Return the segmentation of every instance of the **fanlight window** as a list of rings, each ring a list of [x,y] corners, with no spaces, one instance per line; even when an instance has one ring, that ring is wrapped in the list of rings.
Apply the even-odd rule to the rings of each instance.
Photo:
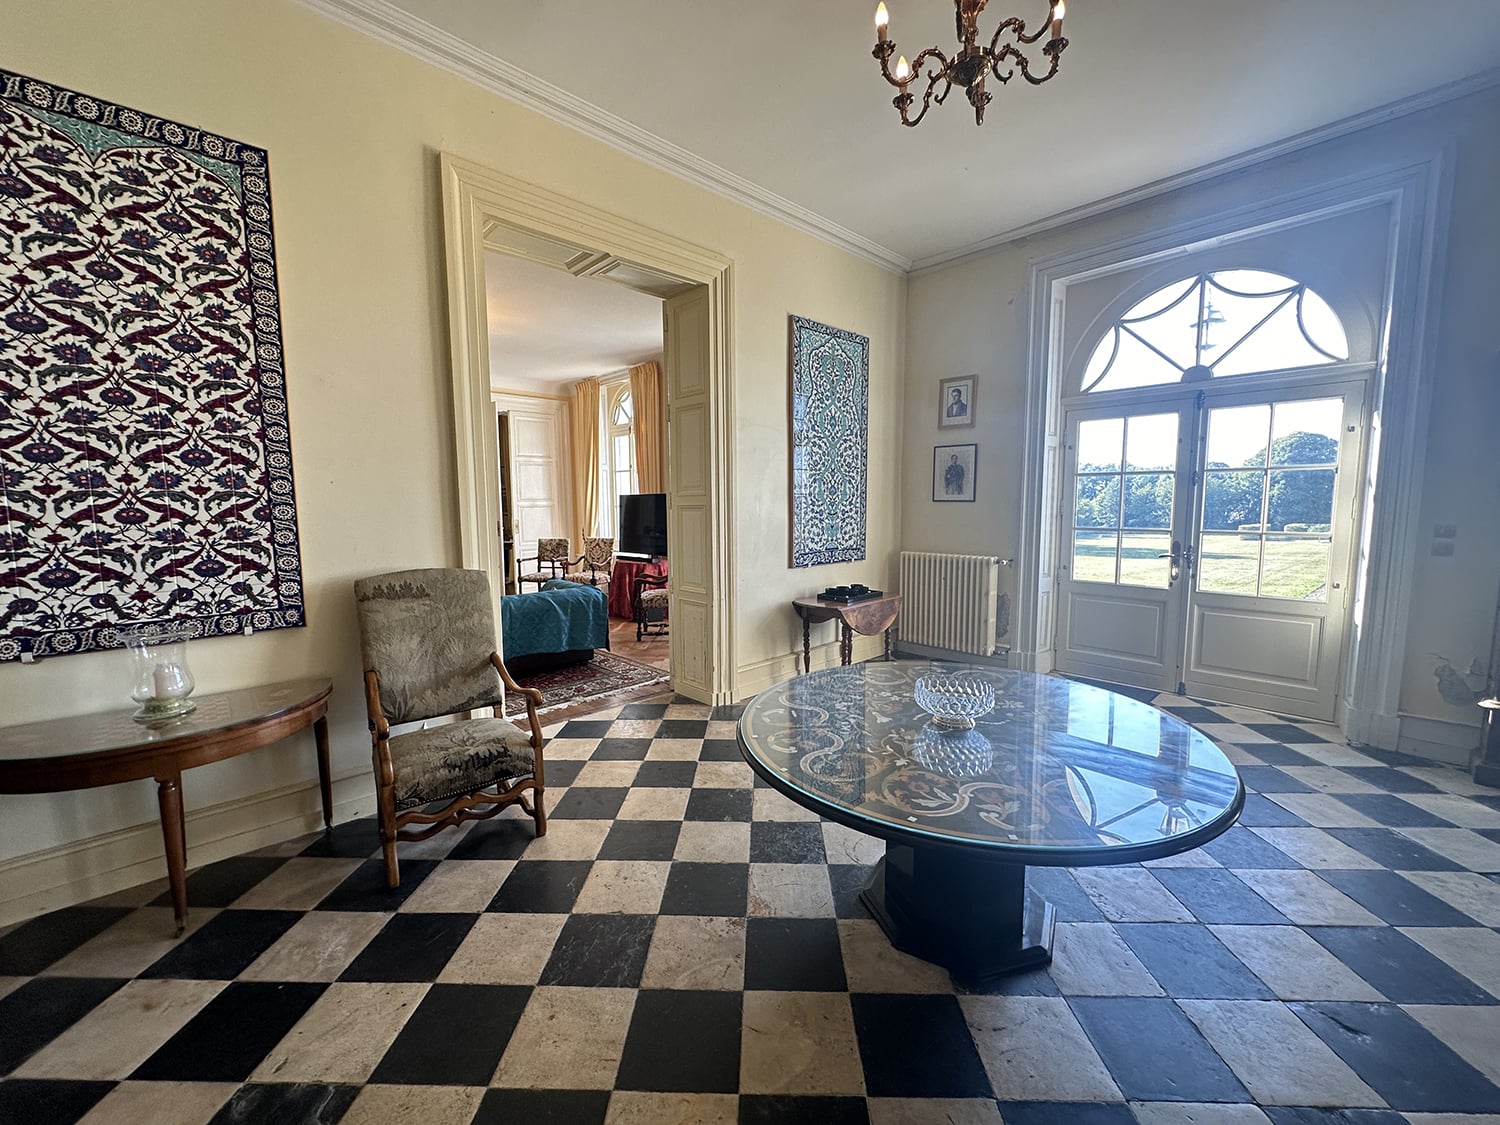
[[[1271,272],[1241,269],[1206,273],[1168,285],[1138,302],[1116,321],[1094,349],[1082,378],[1082,392],[1108,391],[1307,367],[1347,360],[1349,353],[1347,338],[1339,318],[1323,298],[1303,284]]]

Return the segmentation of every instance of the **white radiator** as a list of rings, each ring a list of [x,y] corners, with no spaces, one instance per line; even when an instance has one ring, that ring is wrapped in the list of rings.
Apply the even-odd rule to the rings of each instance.
[[[965,555],[902,551],[900,558],[902,608],[899,618],[899,637],[902,642],[955,652],[988,656],[996,653],[1009,629],[1010,594],[1003,586],[1011,572],[1010,561],[993,556]]]

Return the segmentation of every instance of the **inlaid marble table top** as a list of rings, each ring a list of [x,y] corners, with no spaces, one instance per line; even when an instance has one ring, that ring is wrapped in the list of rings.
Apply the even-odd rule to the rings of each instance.
[[[752,766],[775,787],[829,817],[890,841],[984,849],[992,858],[1031,865],[1121,864],[1187,850],[1211,839],[1232,823],[1244,802],[1243,787],[1230,761],[1208,738],[1161,710],[1109,691],[1057,677],[969,667],[995,683],[996,705],[970,732],[939,729],[913,699],[916,678],[957,667],[905,661],[822,669],[772,687],[749,703],[740,721],[740,744]]]

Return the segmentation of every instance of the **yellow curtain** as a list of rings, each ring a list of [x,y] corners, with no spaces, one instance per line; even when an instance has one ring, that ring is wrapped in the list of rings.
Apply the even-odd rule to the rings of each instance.
[[[583,378],[574,383],[572,394],[571,426],[572,430],[573,491],[577,550],[582,550],[583,539],[596,534],[600,489],[600,452],[599,439],[600,386],[598,378]]]
[[[666,456],[665,395],[662,371],[657,363],[649,362],[630,368],[629,376],[634,412],[634,442],[638,485],[642,493],[666,492]]]

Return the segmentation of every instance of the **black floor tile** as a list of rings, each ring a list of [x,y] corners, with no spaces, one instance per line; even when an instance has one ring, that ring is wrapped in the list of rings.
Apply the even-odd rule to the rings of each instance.
[[[1392,1110],[1361,1108],[1348,1108],[1332,1109],[1317,1107],[1263,1107],[1263,1111],[1274,1125],[1408,1125],[1406,1117]]]
[[[565,788],[572,785],[586,764],[583,760],[564,759],[552,760],[545,758],[545,748],[543,754],[545,783],[548,789]]]
[[[750,862],[758,863],[822,864],[827,861],[821,824],[809,822],[757,822],[751,824]]]
[[[1332,795],[1344,804],[1388,828],[1423,827],[1452,827],[1450,822],[1427,811],[1398,796],[1384,793],[1342,793]]]
[[[590,756],[591,761],[641,761],[645,759],[652,740],[648,738],[620,737],[606,737],[601,740],[598,746]]]
[[[276,910],[225,910],[216,915],[141,973],[141,978],[210,979],[232,980],[284,935],[303,915],[298,911]]]
[[[746,935],[745,988],[749,990],[811,991],[845,991],[847,986],[837,924],[835,919],[754,917],[748,919]]]
[[[1394,1004],[1326,1003],[1291,1003],[1292,1010],[1395,1110],[1410,1112],[1491,1114],[1500,1110],[1500,1089]]]
[[[41,977],[26,982],[0,1000],[0,1076],[7,1074],[97,1006],[126,982],[120,979],[52,977]]]
[[[1154,868],[1153,875],[1204,924],[1289,924],[1288,919],[1228,870],[1200,868]]]
[[[664,719],[668,704],[662,703],[634,703],[625,705],[621,710],[618,716],[619,719]]]
[[[607,736],[614,720],[569,720],[555,737],[570,739],[587,739],[594,738],[601,739]]]
[[[529,817],[524,818],[502,815],[494,819],[473,824],[445,858],[456,860],[519,860],[535,838],[535,822]],[[546,768],[550,780],[551,768],[549,764]],[[405,865],[402,864],[403,882]],[[554,812],[548,809],[549,818]]]
[[[1388,999],[1398,1004],[1450,1004],[1481,1005],[1496,1004],[1496,999],[1405,935],[1388,927],[1359,926],[1355,927],[1307,927],[1305,931]]]
[[[702,739],[706,737],[708,720],[696,719],[663,719],[656,733],[656,738],[667,739]]]
[[[601,860],[671,861],[681,829],[679,821],[642,821],[618,820],[612,826],[596,857]]]
[[[691,788],[696,774],[696,763],[691,761],[646,761],[641,764],[632,785],[640,787]]]
[[[723,761],[740,762],[745,760],[737,741],[733,739],[704,739],[699,756],[699,761]]]
[[[1275,766],[1311,766],[1320,764],[1317,759],[1277,742],[1263,743],[1234,743],[1237,748],[1256,758],[1260,764]]]
[[[1135,1125],[1136,1117],[1125,1104],[1102,1103],[1028,1102],[1010,1102],[1000,1101],[999,1106],[1004,1125]]]
[[[487,908],[490,912],[551,913],[570,913],[592,866],[592,861],[533,860],[518,865],[506,879]]]
[[[1313,787],[1270,765],[1237,765],[1236,769],[1246,787],[1260,793],[1307,793],[1316,791]]]
[[[1057,922],[1103,922],[1104,917],[1084,890],[1066,869],[1051,867],[1032,867],[1027,869],[1026,878],[1027,889],[1041,896],[1053,905]]]
[[[1388,793],[1434,793],[1441,792],[1436,785],[1386,765],[1372,765],[1371,766],[1341,767],[1344,773],[1377,787]]]
[[[1127,1099],[1145,1101],[1239,1102],[1251,1100],[1238,1080],[1172,999],[1156,998],[1073,997],[1068,1003]]]
[[[1245,728],[1280,743],[1296,745],[1307,744],[1327,744],[1329,740],[1294,723],[1245,723]]]
[[[859,895],[869,881],[874,870],[874,866],[838,864],[829,864],[828,869],[836,918],[870,918],[870,913],[859,899]]]
[[[384,1084],[487,1086],[529,999],[532,989],[523,986],[435,984],[429,989],[371,1075],[370,1083]]]
[[[215,908],[228,906],[286,862],[285,858],[263,857],[247,855],[229,858],[203,867],[188,876],[186,885],[188,906]],[[153,905],[168,906],[172,904],[170,891],[166,891],[153,901]]]
[[[720,705],[713,708],[711,715],[711,721],[738,721],[742,715],[745,708],[745,702],[736,704]]]
[[[743,993],[738,992],[643,990],[637,996],[616,1080],[616,1088],[625,1090],[736,1093],[739,1082]]]
[[[990,1098],[994,1095],[956,998],[949,996],[852,994],[851,1001],[869,1097],[956,1098]],[[917,1043],[923,1044],[920,1052],[912,1049]]]
[[[1203,846],[1203,850],[1226,868],[1247,870],[1256,869],[1276,869],[1299,870],[1303,865],[1246,828],[1236,825],[1214,840]]]
[[[137,1080],[224,1082],[243,1082],[328,987],[322,983],[290,982],[232,982],[180,1029],[130,1076]]]
[[[1254,793],[1248,793],[1237,824],[1249,827],[1300,827],[1309,826],[1307,821],[1265,797]]]
[[[1196,726],[1233,723],[1208,707],[1187,704],[1185,705],[1164,705],[1160,709],[1189,724]]]
[[[694,789],[690,795],[684,820],[693,821],[730,821],[747,822],[751,820],[752,791],[748,789]]]
[[[1392,871],[1462,871],[1464,867],[1390,828],[1335,828],[1323,829],[1329,834]]]
[[[655,915],[610,914],[606,915],[572,915],[566,921],[540,978],[540,984],[579,987],[610,988],[633,988],[639,986],[655,925]]]
[[[670,871],[660,911],[663,915],[688,915],[742,917],[746,915],[748,904],[748,864],[674,862]]]
[[[738,1125],[869,1125],[870,1120],[866,1100],[862,1097],[765,1095],[742,1095],[739,1100]]]
[[[360,1087],[355,1085],[295,1084],[255,1084],[242,1085],[211,1120],[209,1125],[235,1125],[246,1122],[294,1122],[300,1125],[333,1125],[340,1120],[358,1095]]]
[[[383,982],[430,982],[435,980],[474,925],[476,915],[469,913],[400,913],[393,915],[338,978],[342,981]]]
[[[983,984],[970,983],[956,987],[959,994],[995,996],[1060,996],[1061,992],[1046,967],[1007,975]]]
[[[568,789],[562,798],[549,813],[551,819],[571,819],[613,820],[617,815],[628,793],[628,788],[572,786]]]
[[[33,976],[113,925],[127,914],[132,912],[130,908],[95,907],[83,905],[60,909],[25,922],[0,938],[0,976]]]
[[[114,1082],[11,1079],[0,1083],[0,1121],[17,1125],[71,1125],[80,1119],[115,1086]]]
[[[367,817],[335,825],[312,842],[300,852],[300,856],[318,858],[354,858],[365,859],[379,852],[381,846],[378,825],[374,817]]]
[[[1396,926],[1471,926],[1480,924],[1472,918],[1393,871],[1385,870],[1327,870],[1319,873],[1324,880],[1391,925]]]
[[[578,1090],[489,1089],[469,1125],[514,1125],[520,1121],[530,1125],[602,1125],[606,1119],[610,1097],[610,1091]]]
[[[399,885],[395,889],[388,886],[383,859],[370,859],[365,861],[318,903],[317,909],[356,912],[394,912],[413,894],[429,874],[438,867],[438,861],[405,859],[401,857],[398,843]]]
[[[1116,930],[1169,994],[1175,998],[1274,1000],[1275,996],[1268,987],[1204,926],[1183,924],[1132,923],[1115,925]]]

